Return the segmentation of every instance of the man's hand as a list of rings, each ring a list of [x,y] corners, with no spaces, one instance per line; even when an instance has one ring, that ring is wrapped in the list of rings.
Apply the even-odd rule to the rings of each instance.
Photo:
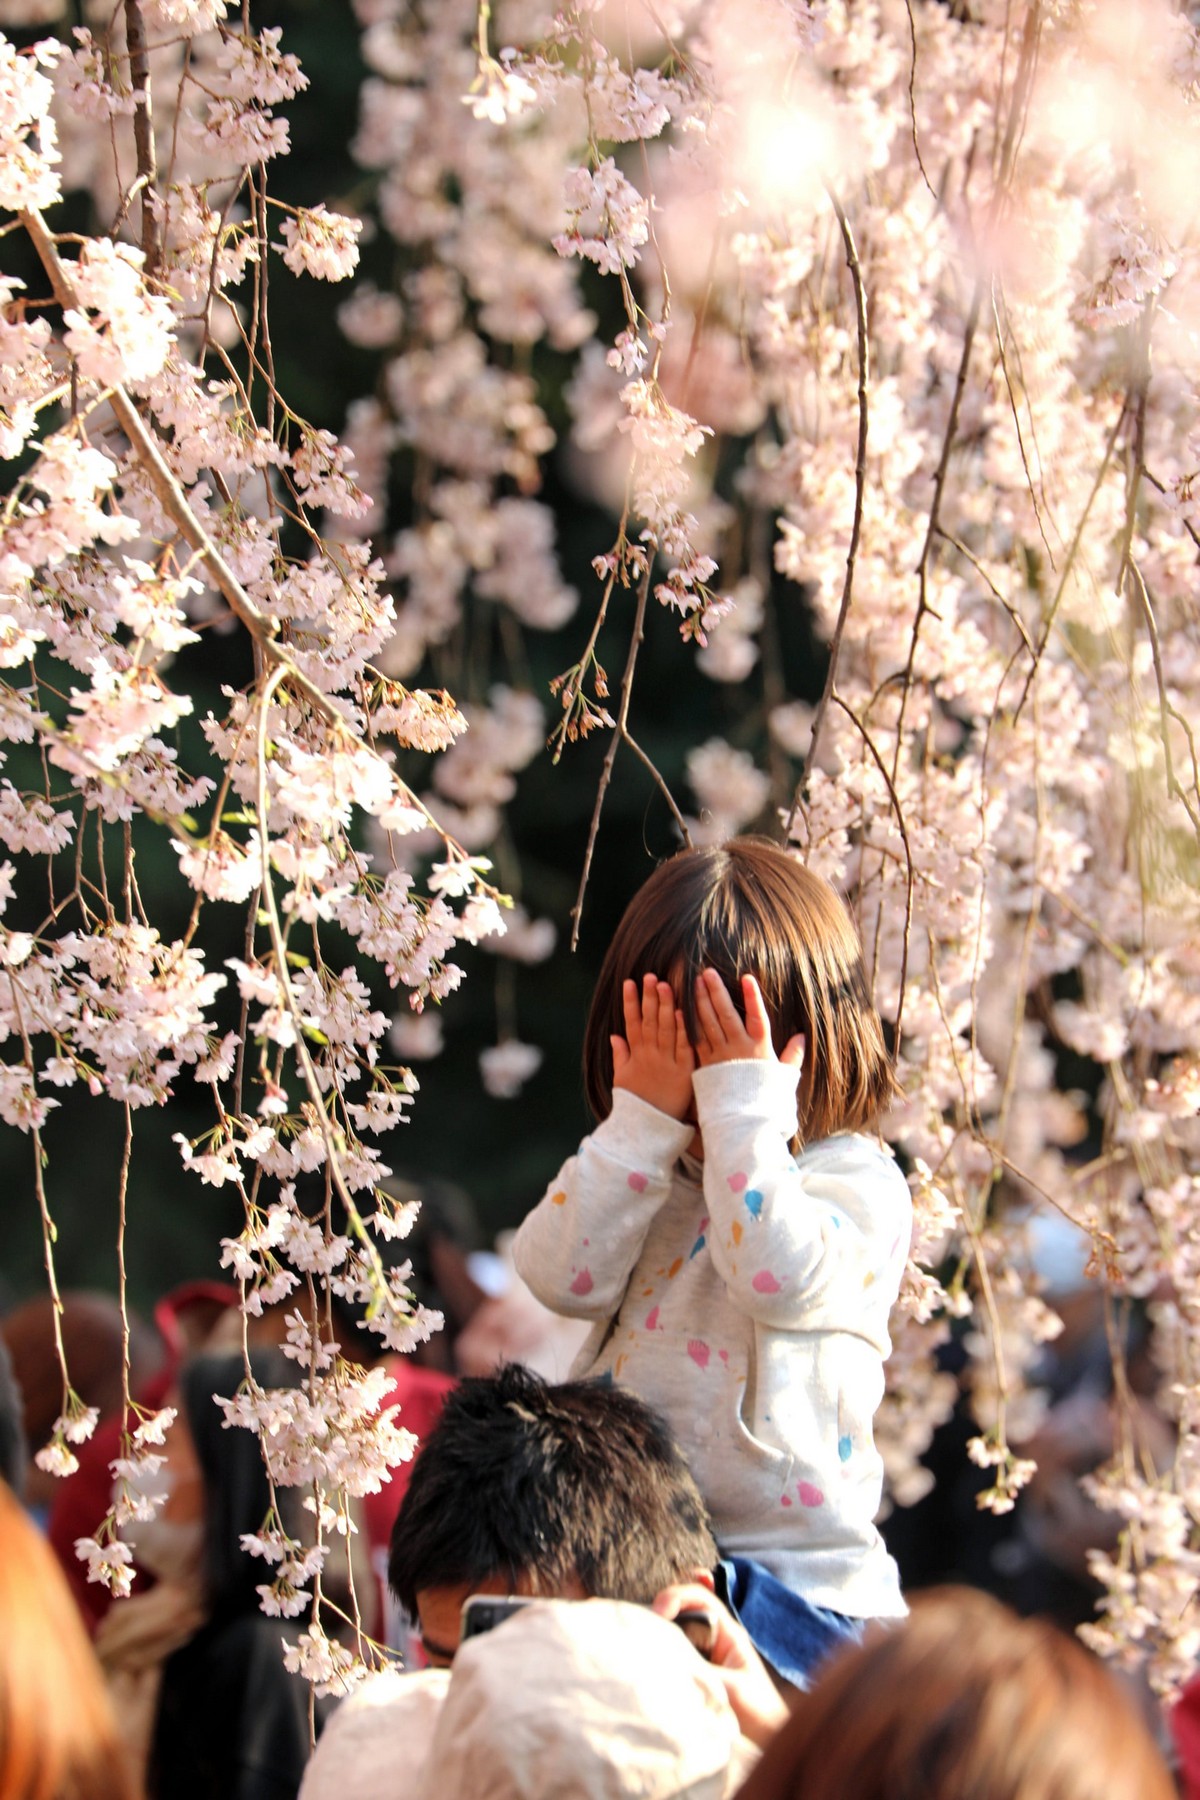
[[[652,1604],[652,1610],[671,1621],[683,1610],[701,1610],[712,1623],[712,1641],[706,1657],[720,1677],[743,1736],[759,1746],[765,1746],[789,1716],[789,1710],[743,1626],[722,1605],[710,1588],[698,1582],[673,1585],[659,1592]]]
[[[712,968],[704,970],[696,980],[696,1010],[700,1036],[697,1050],[700,1066],[707,1067],[720,1062],[753,1059],[775,1061],[770,1021],[758,982],[752,974],[742,975],[741,987],[745,1016],[744,1022],[720,975]],[[806,1046],[803,1034],[797,1034],[786,1045],[779,1061],[795,1070],[798,1081],[803,1065]]]
[[[626,1090],[673,1118],[683,1120],[691,1103],[695,1057],[687,1038],[682,1011],[677,1008],[672,985],[650,973],[645,975],[640,993],[633,979],[623,981],[622,998],[626,1036],[612,1035],[613,1088]]]

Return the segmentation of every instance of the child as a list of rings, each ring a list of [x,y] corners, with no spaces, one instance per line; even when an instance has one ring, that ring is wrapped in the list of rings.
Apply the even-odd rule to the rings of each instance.
[[[687,1456],[713,1519],[728,1597],[768,1662],[797,1686],[838,1639],[860,1636],[865,1620],[905,1614],[897,1570],[873,1522],[881,1497],[882,1465],[871,1434],[890,1345],[886,1324],[908,1253],[912,1212],[906,1180],[871,1130],[895,1086],[879,1018],[866,993],[859,940],[837,892],[768,840],[741,837],[715,849],[684,850],[659,867],[630,903],[603,962],[586,1029],[583,1073],[596,1126],[516,1234],[515,1265],[533,1292],[554,1311],[594,1321],[573,1371],[625,1383],[665,1414]]]

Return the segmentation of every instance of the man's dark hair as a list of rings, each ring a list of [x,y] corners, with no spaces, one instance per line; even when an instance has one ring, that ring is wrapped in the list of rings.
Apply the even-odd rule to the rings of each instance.
[[[420,1453],[392,1532],[388,1580],[402,1607],[415,1616],[417,1592],[502,1576],[514,1582],[524,1576],[534,1591],[553,1594],[575,1577],[589,1596],[648,1604],[661,1588],[715,1566],[718,1555],[701,1495],[665,1422],[633,1394],[600,1380],[551,1385],[519,1365],[509,1365],[490,1377],[464,1379],[449,1396]]]

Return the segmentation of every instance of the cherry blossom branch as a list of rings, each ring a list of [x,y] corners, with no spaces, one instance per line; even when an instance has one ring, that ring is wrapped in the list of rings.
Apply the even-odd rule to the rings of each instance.
[[[998,353],[1023,472],[1041,539],[1046,551],[1050,566],[1054,568],[1054,557],[1042,517],[1042,503],[1038,499],[1027,455],[1016,395],[1009,367],[1008,349],[1001,320],[999,298],[995,282],[991,289],[992,314]],[[1033,442],[1036,450],[1036,430]],[[1030,422],[1033,430],[1032,415]]]
[[[1132,549],[1141,481],[1146,473],[1146,418],[1155,299],[1152,294],[1143,306],[1139,320],[1132,466],[1127,485],[1125,520],[1116,585],[1118,593],[1132,588],[1146,626],[1155,672],[1167,793],[1181,803],[1195,831],[1200,835],[1200,812],[1176,777],[1170,739],[1171,719],[1179,721],[1191,751],[1194,788],[1197,784],[1197,749],[1189,724],[1170,703],[1156,620],[1144,577],[1133,556]]]
[[[690,845],[692,841],[685,817],[677,804],[666,780],[653,760],[627,729],[622,730],[623,739],[635,756],[643,765],[654,781],[667,806],[683,844]]]
[[[1023,620],[1015,607],[1000,590],[974,553],[957,537],[940,525],[937,529],[938,536],[948,543],[970,564],[985,583],[993,597],[1005,611],[1031,658],[1036,662],[1037,652]]]
[[[133,400],[119,383],[109,390],[108,396],[118,421],[150,476],[159,499],[191,547],[197,551],[231,609],[276,663],[285,661],[282,650],[273,644],[271,623],[256,608],[195,515]],[[79,301],[53,239],[39,212],[28,211],[20,215],[64,310],[79,308]],[[332,713],[328,701],[323,698],[323,712]]]
[[[1157,689],[1160,723],[1159,735],[1163,750],[1165,778],[1168,794],[1179,801],[1195,831],[1200,835],[1200,811],[1176,776],[1170,741],[1170,726],[1173,719],[1182,728],[1191,751],[1193,786],[1197,786],[1198,761],[1196,744],[1190,724],[1170,702],[1158,631],[1153,609],[1143,576],[1135,561],[1130,556],[1125,565],[1126,585],[1131,587],[1145,623],[1151,649]]]
[[[1145,478],[1161,496],[1168,492],[1167,485],[1148,468],[1143,468],[1142,472]],[[1181,522],[1188,535],[1200,550],[1200,530],[1190,518],[1184,516]]]
[[[123,1435],[127,1432],[133,1397],[131,1393],[130,1321],[129,1317],[126,1258],[126,1237],[128,1188],[133,1149],[133,1129],[132,1110],[127,1100],[123,1107],[125,1132],[118,1181],[118,1225],[117,1232],[118,1298],[121,1332],[121,1378]]]
[[[1041,892],[1035,887],[1023,925],[1018,961],[1012,986],[1013,999],[1011,1044],[996,1116],[995,1136],[1002,1141],[1004,1137],[1019,1074],[1022,1049],[1020,1028],[1026,1012],[1029,974],[1041,910]],[[1044,824],[1044,804],[1040,784],[1035,787],[1036,803],[1032,861],[1035,867]]]
[[[294,1027],[296,1056],[325,1145],[328,1171],[355,1233],[375,1275],[382,1296],[388,1292],[382,1261],[346,1181],[341,1164],[341,1148],[336,1141],[322,1088],[305,1040],[305,1024],[288,971],[287,947],[275,900],[270,864],[269,810],[267,788],[266,729],[272,695],[287,674],[285,667],[277,667],[268,678],[259,698],[259,714],[257,732],[257,807],[262,870],[259,896],[274,954],[275,974]]]
[[[900,706],[895,727],[895,747],[892,766],[894,776],[898,767],[907,703],[913,684],[918,641],[923,620],[929,610],[928,583],[932,548],[940,527],[940,514],[951,457],[956,440],[959,416],[966,389],[968,372],[982,308],[984,283],[977,278],[966,319],[954,389],[934,479],[934,489],[916,572],[918,580],[918,602],[910,633],[909,648],[901,682]]]
[[[916,27],[911,0],[905,0],[911,47],[911,55],[908,84],[908,97],[912,144],[915,159],[922,178],[931,196],[936,200],[937,195],[925,169],[918,139],[915,97],[915,85],[918,59]]]
[[[133,125],[137,164],[136,189],[140,189],[141,233],[144,278],[151,280],[156,274],[161,252],[161,240],[157,212],[157,166],[151,92],[151,77],[141,0],[124,0],[124,14],[130,83],[136,94]]]
[[[353,740],[344,716],[325,693],[301,671],[277,637],[274,624],[256,607],[199,520],[133,400],[119,383],[109,390],[109,402],[166,511],[209,572],[227,604],[250,633],[267,666],[279,671],[289,685],[333,731],[335,738]],[[58,302],[65,309],[78,307],[79,301],[52,237],[39,213],[31,210],[20,215],[53,285]],[[461,852],[415,795],[408,795],[415,810],[420,810],[452,851]]]
[[[29,1127],[34,1163],[34,1183],[42,1230],[43,1260],[51,1305],[51,1320],[56,1360],[62,1381],[62,1402],[49,1451],[49,1466],[67,1474],[77,1463],[67,1446],[67,1440],[76,1441],[72,1425],[84,1410],[71,1385],[62,1328],[63,1303],[57,1279],[55,1249],[57,1231],[49,1210],[44,1173],[47,1161],[43,1145],[39,1120],[33,1115]],[[9,984],[31,1090],[35,1081],[33,1053],[23,1015],[18,985],[10,969]],[[46,1451],[35,1457],[39,1464]]]
[[[900,1045],[907,978],[908,951],[914,911],[916,864],[895,782],[862,722],[842,697],[834,693],[832,701],[840,707],[859,734],[887,790],[898,830],[904,846],[905,860],[905,910],[901,957],[897,985],[897,1006],[894,1024],[894,1039],[897,1049]]]
[[[1010,1385],[1004,1348],[1002,1323],[979,1225],[966,1214],[965,1221],[980,1294],[989,1325],[988,1342],[996,1387],[994,1424],[984,1437],[974,1439],[967,1452],[980,1467],[996,1469],[992,1485],[976,1495],[976,1504],[980,1509],[1002,1514],[1012,1509],[1019,1489],[1026,1485],[1036,1470],[1034,1462],[1015,1458],[1008,1444],[1007,1419]]]
[[[1129,403],[1127,394],[1122,400],[1121,406],[1110,433],[1101,462],[1097,470],[1071,540],[1063,567],[1050,605],[1046,612],[1034,659],[1028,672],[1022,693],[1014,710],[1016,717],[1021,714],[1028,698],[1036,671],[1050,639],[1066,587],[1082,544],[1086,526],[1109,469],[1119,433],[1127,416]]]
[[[857,397],[858,418],[856,447],[854,504],[839,611],[831,641],[825,683],[815,714],[805,766],[810,769],[815,766],[822,724],[835,686],[839,654],[852,600],[854,572],[861,533],[866,491],[866,461],[869,421],[870,356],[865,286],[855,238],[847,215],[833,190],[827,186],[826,190],[839,224],[854,293],[858,360]],[[799,800],[797,792],[786,826],[785,837],[791,836]]]
[[[109,400],[116,417],[151,480],[159,500],[191,548],[197,552],[227,604],[250,633],[268,664],[284,673],[288,682],[339,735],[346,732],[345,720],[328,696],[302,673],[275,636],[274,624],[256,607],[199,520],[136,405],[123,386],[116,384],[109,390]],[[66,268],[57,252],[55,241],[38,212],[29,209],[20,216],[64,310],[78,308],[79,302]]]
[[[638,590],[636,609],[620,691],[620,703],[615,727],[606,753],[592,813],[578,891],[571,911],[572,929],[570,945],[572,952],[577,948],[582,917],[582,910],[598,833],[601,814],[619,746],[624,741],[631,742],[628,736],[627,721],[638,652],[644,639],[645,619],[650,587],[651,569],[648,563]],[[643,761],[648,761],[639,749]]]
[[[977,275],[964,328],[962,346],[952,399],[934,479],[934,490],[918,565],[918,604],[911,631],[909,650],[902,685],[893,767],[895,773],[898,763],[905,711],[912,686],[920,628],[928,609],[928,576],[931,553],[940,522],[941,507],[985,291],[983,276]],[[1034,3],[1028,12],[990,210],[992,224],[997,223],[1003,210],[1014,167],[1018,134],[1032,90],[1040,35],[1040,7]]]

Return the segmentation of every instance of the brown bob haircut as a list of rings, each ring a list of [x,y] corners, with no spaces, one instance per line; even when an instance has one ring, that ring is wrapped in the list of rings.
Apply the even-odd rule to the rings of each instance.
[[[910,1619],[837,1656],[797,1706],[737,1794],[737,1800],[1174,1800],[1175,1788],[1148,1728],[1127,1694],[1100,1661],[1046,1619],[1021,1619],[1000,1602],[974,1589],[948,1587],[916,1596]]]
[[[100,1668],[57,1558],[5,1483],[0,1484],[0,1800],[140,1800],[140,1791],[128,1767]]]
[[[895,1091],[895,1079],[881,1024],[867,991],[860,940],[845,905],[833,887],[769,839],[746,836],[712,848],[684,849],[659,866],[631,900],[603,960],[585,1032],[583,1066],[586,1097],[596,1119],[607,1118],[612,1106],[612,1035],[624,1036],[622,981],[651,973],[674,984],[691,1042],[697,1041],[694,983],[704,968],[716,969],[741,1011],[740,977],[749,973],[758,980],[770,1020],[777,1055],[795,1034],[803,1033],[807,1043],[798,1094],[799,1142],[813,1141],[838,1131],[870,1129]]]

